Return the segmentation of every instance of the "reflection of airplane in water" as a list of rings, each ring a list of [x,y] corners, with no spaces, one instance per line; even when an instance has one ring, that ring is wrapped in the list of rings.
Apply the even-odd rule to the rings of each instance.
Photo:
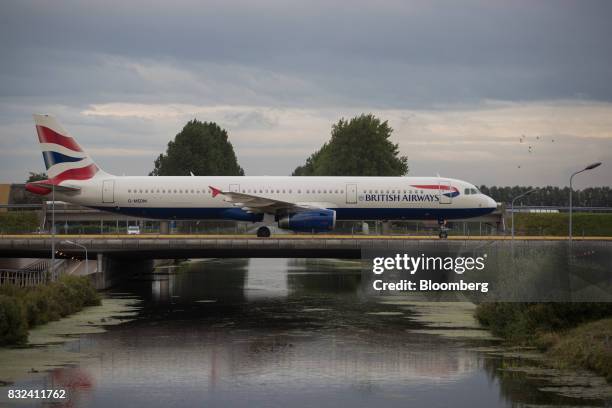
[[[434,220],[440,224],[440,237],[446,237],[445,220],[472,218],[488,214],[496,209],[496,202],[479,191],[473,184],[455,179],[436,177],[201,177],[194,176],[166,177],[137,177],[115,176],[102,171],[92,159],[52,116],[45,115],[33,115],[49,179],[28,183],[25,187],[32,193],[46,195],[54,191],[58,199],[79,205],[132,216],[162,219],[226,219],[256,223],[259,227],[257,235],[261,237],[271,236],[269,226],[275,225],[286,230],[315,232],[333,230],[337,220]]]

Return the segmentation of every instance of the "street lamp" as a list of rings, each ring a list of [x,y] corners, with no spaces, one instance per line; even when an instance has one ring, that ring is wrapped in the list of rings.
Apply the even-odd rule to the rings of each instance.
[[[574,172],[570,177],[570,181],[569,204],[569,240],[571,244],[573,231],[572,224],[572,217],[573,203],[572,199],[573,191],[573,177],[578,174],[586,171],[594,169],[598,167],[603,163],[600,162],[596,162],[587,166],[583,169],[579,171]]]
[[[50,271],[51,279],[55,281],[55,185],[52,181],[52,214],[51,237],[51,264]]]
[[[86,275],[88,275],[88,254],[87,249],[85,246],[69,240],[65,240],[61,242],[65,244],[69,244],[77,246],[83,249],[84,249],[85,253],[86,263]]]
[[[519,199],[527,196],[531,194],[536,191],[538,190],[536,189],[532,189],[512,199],[511,204],[511,212],[512,230],[511,228],[512,236],[512,240],[514,240],[515,233],[514,212],[514,202]]]

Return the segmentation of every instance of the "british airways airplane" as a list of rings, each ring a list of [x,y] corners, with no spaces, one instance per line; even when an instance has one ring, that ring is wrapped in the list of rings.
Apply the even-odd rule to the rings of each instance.
[[[48,176],[47,180],[27,183],[26,189],[34,194],[47,195],[53,191],[56,199],[83,206],[126,215],[156,219],[222,219],[258,223],[257,237],[269,237],[272,224],[291,231],[321,232],[333,230],[337,220],[437,220],[440,226],[440,239],[447,236],[445,225],[447,220],[463,219],[485,215],[495,210],[497,206],[495,201],[482,193],[472,184],[461,180],[439,177],[344,177],[192,176],[163,177],[159,176],[114,176],[100,169],[92,159],[51,115],[33,115]]]

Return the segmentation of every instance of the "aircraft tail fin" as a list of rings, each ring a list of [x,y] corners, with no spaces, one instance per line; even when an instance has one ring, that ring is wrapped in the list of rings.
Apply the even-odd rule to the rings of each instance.
[[[37,194],[45,194],[49,192],[43,185],[58,185],[66,180],[87,180],[97,176],[107,174],[98,167],[93,160],[78,143],[61,125],[54,117],[49,115],[35,114],[33,116],[44,161],[47,172],[48,178],[44,183],[32,184],[25,187],[30,191]]]

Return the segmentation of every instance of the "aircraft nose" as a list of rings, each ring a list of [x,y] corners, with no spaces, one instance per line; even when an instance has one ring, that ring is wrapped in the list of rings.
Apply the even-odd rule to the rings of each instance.
[[[497,203],[495,200],[488,196],[484,196],[486,197],[486,206],[489,208],[496,209],[497,207]]]

